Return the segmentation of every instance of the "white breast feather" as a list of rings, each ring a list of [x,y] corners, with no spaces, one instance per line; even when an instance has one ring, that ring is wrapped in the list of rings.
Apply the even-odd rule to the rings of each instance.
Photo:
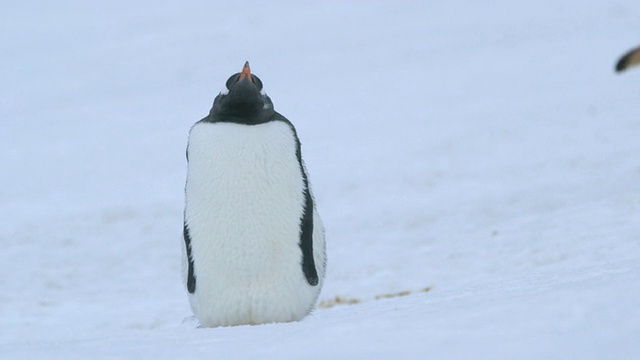
[[[185,218],[189,228],[196,280],[196,292],[190,295],[191,307],[202,326],[217,326],[300,320],[309,312],[317,298],[321,285],[313,287],[307,283],[301,268],[302,254],[299,246],[300,222],[304,206],[303,179],[296,155],[296,141],[288,125],[280,120],[251,126],[230,123],[198,123],[191,129],[188,150],[189,162],[186,189]],[[324,235],[320,219],[314,208],[314,256],[320,280],[324,274]]]

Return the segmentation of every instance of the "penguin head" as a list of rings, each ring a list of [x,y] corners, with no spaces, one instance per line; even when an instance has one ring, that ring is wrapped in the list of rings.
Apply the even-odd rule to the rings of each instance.
[[[263,86],[262,82],[256,75],[252,74],[248,62],[246,62],[243,67],[242,71],[231,76],[226,82],[226,91],[220,93],[215,99],[210,114],[213,121],[234,122],[248,124],[257,124],[269,121],[274,112],[272,101],[263,90]]]

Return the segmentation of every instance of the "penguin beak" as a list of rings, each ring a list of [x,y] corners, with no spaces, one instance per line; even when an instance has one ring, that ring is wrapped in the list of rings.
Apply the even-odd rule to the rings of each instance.
[[[240,81],[247,77],[249,81],[253,81],[250,68],[249,63],[247,60],[245,63],[238,79],[238,81]]]

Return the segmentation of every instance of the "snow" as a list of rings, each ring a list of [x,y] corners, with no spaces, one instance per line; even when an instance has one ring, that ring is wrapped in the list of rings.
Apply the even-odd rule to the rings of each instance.
[[[0,94],[0,243],[0,359],[209,358],[348,359],[352,358],[521,359],[636,359],[640,350],[640,69],[617,75],[612,70],[618,56],[639,43],[640,4],[632,1],[551,2],[392,1],[292,3],[124,2],[97,3],[68,1],[42,3],[6,1],[0,6],[0,40],[3,49]],[[179,273],[186,139],[190,125],[204,116],[229,75],[239,70],[246,59],[262,80],[277,109],[296,124],[313,187],[327,231],[329,269],[321,299],[358,299],[358,304],[320,308],[301,322],[211,329],[196,328]],[[377,295],[405,292],[410,295],[376,300]]]

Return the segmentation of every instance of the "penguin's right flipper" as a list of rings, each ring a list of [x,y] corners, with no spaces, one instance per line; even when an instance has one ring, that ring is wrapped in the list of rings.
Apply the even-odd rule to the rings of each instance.
[[[617,63],[615,68],[616,72],[621,72],[629,68],[640,64],[640,47],[631,50],[622,56]]]
[[[194,273],[194,265],[193,258],[191,252],[191,240],[188,228],[185,221],[183,228],[183,237],[185,242],[187,259],[188,259],[187,289],[190,294],[194,293],[196,288],[196,281]]]

